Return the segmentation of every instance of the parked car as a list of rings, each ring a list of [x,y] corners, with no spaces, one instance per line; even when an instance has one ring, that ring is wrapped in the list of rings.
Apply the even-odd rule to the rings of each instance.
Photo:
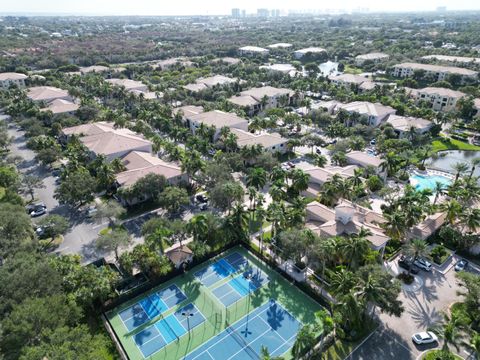
[[[46,214],[46,208],[42,207],[38,207],[31,211],[29,214],[32,217],[37,217]]]
[[[95,206],[91,206],[87,209],[86,214],[87,218],[92,218],[98,211],[98,210]]]
[[[295,168],[295,164],[294,163],[289,161],[288,163],[287,161],[287,165],[291,168],[293,168],[291,169]]]
[[[398,261],[398,265],[402,268],[406,270],[408,270],[413,274],[418,274],[419,272],[419,268],[416,266],[412,264],[411,259],[406,258],[405,256],[401,256],[399,260]]]
[[[417,344],[419,345],[424,344],[428,344],[433,343],[438,341],[438,339],[436,335],[432,332],[428,331],[429,332],[421,332],[417,333],[412,336],[412,340]]]
[[[208,202],[208,198],[204,195],[202,194],[200,194],[196,196],[196,200],[201,203],[206,203]]]
[[[461,260],[459,260],[455,265],[455,271],[461,271],[465,270],[468,266],[468,261],[463,259]]]
[[[202,211],[206,211],[208,209],[208,205],[207,203],[203,203],[199,205],[199,210]]]
[[[32,204],[30,204],[25,207],[27,213],[30,214],[32,211],[43,208],[44,209],[46,209],[46,205],[44,203],[40,202]]]
[[[370,145],[376,145],[376,139],[372,139],[370,142]]]
[[[321,149],[317,148],[316,148],[316,153],[318,154],[322,154]]]
[[[414,262],[414,266],[415,265],[420,268],[426,271],[431,271],[432,265],[430,262],[425,259],[421,258],[417,258]]]

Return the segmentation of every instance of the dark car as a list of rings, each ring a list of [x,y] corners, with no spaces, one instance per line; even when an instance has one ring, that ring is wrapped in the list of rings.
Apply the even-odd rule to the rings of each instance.
[[[40,202],[41,203],[36,203],[27,205],[25,208],[27,213],[30,214],[35,211],[41,210],[42,209],[46,209],[46,205],[45,204]]]
[[[413,274],[418,274],[420,269],[416,266],[413,264],[411,260],[403,256],[402,255],[398,261],[398,265],[402,268],[406,270],[408,270]]]
[[[204,195],[201,194],[196,196],[196,200],[201,203],[206,203],[208,202],[208,198]]]

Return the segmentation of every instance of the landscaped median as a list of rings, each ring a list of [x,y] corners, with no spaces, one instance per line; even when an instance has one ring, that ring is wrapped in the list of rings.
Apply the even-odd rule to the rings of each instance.
[[[463,360],[463,358],[459,356],[449,352],[446,352],[446,353],[441,350],[429,350],[420,358],[423,360],[455,360],[460,359],[458,360]]]

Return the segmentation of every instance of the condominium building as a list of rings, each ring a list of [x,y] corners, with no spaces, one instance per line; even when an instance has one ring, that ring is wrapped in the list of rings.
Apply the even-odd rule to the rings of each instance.
[[[433,110],[443,112],[447,112],[452,111],[456,109],[458,100],[467,95],[462,92],[446,88],[428,87],[421,89],[408,89],[409,94],[417,101],[425,101],[431,104]]]
[[[415,73],[415,71],[424,71],[427,76],[431,75],[435,81],[441,81],[446,79],[448,75],[453,74],[461,76],[462,83],[470,82],[474,82],[478,80],[478,72],[464,68],[456,67],[445,66],[425,64],[415,63],[404,63],[395,65],[393,71],[392,75],[396,77],[412,77]]]

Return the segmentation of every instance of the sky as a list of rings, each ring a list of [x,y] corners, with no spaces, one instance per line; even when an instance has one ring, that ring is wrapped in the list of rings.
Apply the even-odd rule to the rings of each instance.
[[[248,13],[253,13],[258,8],[280,9],[286,11],[291,9],[298,10],[310,10],[343,9],[347,11],[358,8],[367,8],[371,11],[425,11],[434,10],[439,6],[446,6],[448,10],[467,10],[480,9],[480,0],[404,0],[400,1],[384,0],[337,0],[333,1],[303,0],[213,0],[179,0],[175,1],[163,0],[12,0],[0,0],[0,14],[14,13],[41,14],[104,15],[219,15],[230,14],[232,8],[246,9]]]

